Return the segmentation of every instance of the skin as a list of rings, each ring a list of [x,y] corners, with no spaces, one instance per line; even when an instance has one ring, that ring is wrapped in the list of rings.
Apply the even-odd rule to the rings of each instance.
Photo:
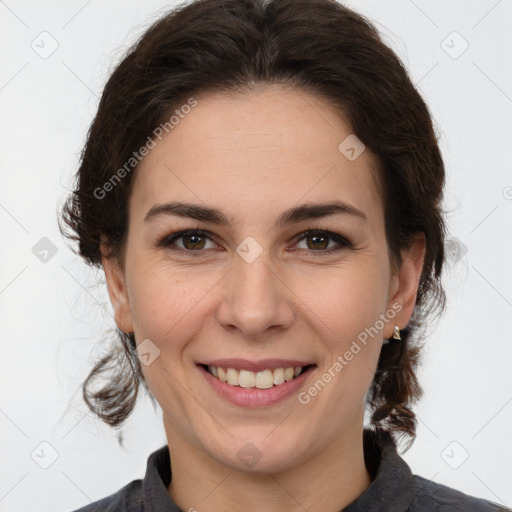
[[[373,379],[383,339],[391,337],[395,323],[403,330],[413,313],[425,250],[423,234],[414,238],[399,271],[393,272],[385,237],[383,206],[373,179],[377,161],[367,148],[355,161],[349,161],[337,147],[352,131],[344,118],[319,97],[276,85],[233,95],[213,93],[197,98],[199,104],[145,157],[137,170],[129,203],[129,224],[124,265],[107,256],[107,246],[103,244],[103,264],[117,325],[125,332],[134,332],[138,344],[148,338],[161,352],[149,366],[141,365],[150,390],[162,408],[173,473],[168,491],[180,508],[202,511],[277,510],[337,511],[355,500],[372,482],[364,463],[362,439],[365,395]],[[306,406],[298,402],[297,393],[272,406],[254,409],[234,405],[217,397],[195,364],[220,357],[237,357],[254,360],[291,357],[316,363],[317,367],[299,391],[307,390],[350,346],[359,335],[396,303],[402,309]],[[365,213],[366,223],[354,216],[339,214],[278,227],[273,225],[282,212],[300,204],[326,202],[340,199]],[[163,214],[146,223],[143,218],[151,207],[171,201],[186,201],[220,209],[234,221],[228,226]],[[175,250],[158,245],[159,240],[176,231],[199,228],[214,234],[215,240],[199,238],[191,242],[181,238],[175,241]],[[332,238],[317,246],[311,238],[298,240],[307,229],[323,229],[348,238],[353,247],[341,246]],[[264,250],[251,264],[242,259],[235,250],[246,237],[253,237]],[[236,453],[250,441],[262,454],[257,463],[248,468]]]

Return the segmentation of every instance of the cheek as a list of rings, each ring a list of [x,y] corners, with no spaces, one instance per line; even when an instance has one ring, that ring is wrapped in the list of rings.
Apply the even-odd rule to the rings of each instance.
[[[201,272],[196,269],[180,267],[174,263],[172,267],[163,261],[142,260],[134,262],[134,271],[130,284],[131,310],[135,327],[139,335],[151,339],[158,345],[167,350],[176,346],[177,341],[182,340],[186,330],[193,336],[192,330],[201,328],[201,322],[197,321],[202,309],[201,305],[207,302],[209,293],[214,287],[219,278],[216,272]]]
[[[144,377],[152,393],[166,412],[172,416],[178,412],[187,410],[191,405],[186,402],[190,394],[182,392],[187,386],[187,373],[190,369],[190,352],[187,352],[190,342],[199,337],[205,326],[206,315],[205,308],[208,303],[209,292],[218,280],[215,276],[175,266],[171,267],[161,261],[148,261],[135,262],[137,271],[130,281],[131,309],[138,342],[148,339],[157,347],[158,356],[151,364],[141,366]]]
[[[346,262],[339,266],[328,271],[314,272],[295,277],[295,282],[293,288],[303,305],[304,314],[309,311],[308,315],[316,318],[325,325],[325,329],[335,336],[337,340],[345,340],[358,334],[361,330],[374,324],[382,310],[385,300],[385,290],[382,284],[383,280],[378,263],[370,258],[364,258],[357,262]]]
[[[309,298],[303,302],[308,306],[302,308],[303,314],[307,316],[313,329],[321,340],[325,355],[318,378],[327,383],[331,391],[323,395],[319,402],[325,401],[326,408],[331,400],[340,404],[339,415],[347,414],[361,402],[373,378],[382,344],[382,323],[381,316],[384,312],[385,294],[382,284],[382,275],[377,261],[369,257],[365,262],[348,263],[324,276],[321,283],[308,279],[297,280],[297,295]]]

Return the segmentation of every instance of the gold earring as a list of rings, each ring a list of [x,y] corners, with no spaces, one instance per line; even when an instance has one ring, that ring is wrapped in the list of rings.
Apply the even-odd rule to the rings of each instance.
[[[400,331],[400,330],[398,326],[399,325],[395,325],[393,334],[392,338],[396,340],[401,340]]]

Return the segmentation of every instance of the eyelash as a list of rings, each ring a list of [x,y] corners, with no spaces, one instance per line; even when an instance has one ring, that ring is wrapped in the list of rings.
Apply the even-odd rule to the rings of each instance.
[[[180,248],[172,248],[171,245],[177,240],[184,236],[196,234],[202,237],[206,238],[215,243],[213,235],[207,231],[199,229],[190,229],[169,234],[163,237],[157,244],[160,247],[164,247],[172,251],[190,254],[197,253],[193,256],[199,255],[208,249],[191,250]],[[349,240],[337,234],[326,230],[314,229],[309,229],[302,233],[296,244],[297,244],[309,237],[316,236],[320,236],[329,238],[339,244],[339,247],[326,250],[317,250],[299,249],[314,253],[318,253],[320,255],[331,254],[339,251],[343,249],[352,248],[353,246]]]

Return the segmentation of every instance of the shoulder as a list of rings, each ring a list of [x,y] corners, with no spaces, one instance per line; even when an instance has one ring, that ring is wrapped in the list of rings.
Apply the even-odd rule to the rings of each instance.
[[[455,489],[419,476],[415,474],[413,478],[414,493],[415,497],[411,504],[408,512],[483,512],[491,511],[498,512],[512,512],[509,508],[480,498],[468,495]]]
[[[139,479],[131,482],[116,492],[102,499],[87,505],[72,512],[143,512],[142,501],[142,481]]]

